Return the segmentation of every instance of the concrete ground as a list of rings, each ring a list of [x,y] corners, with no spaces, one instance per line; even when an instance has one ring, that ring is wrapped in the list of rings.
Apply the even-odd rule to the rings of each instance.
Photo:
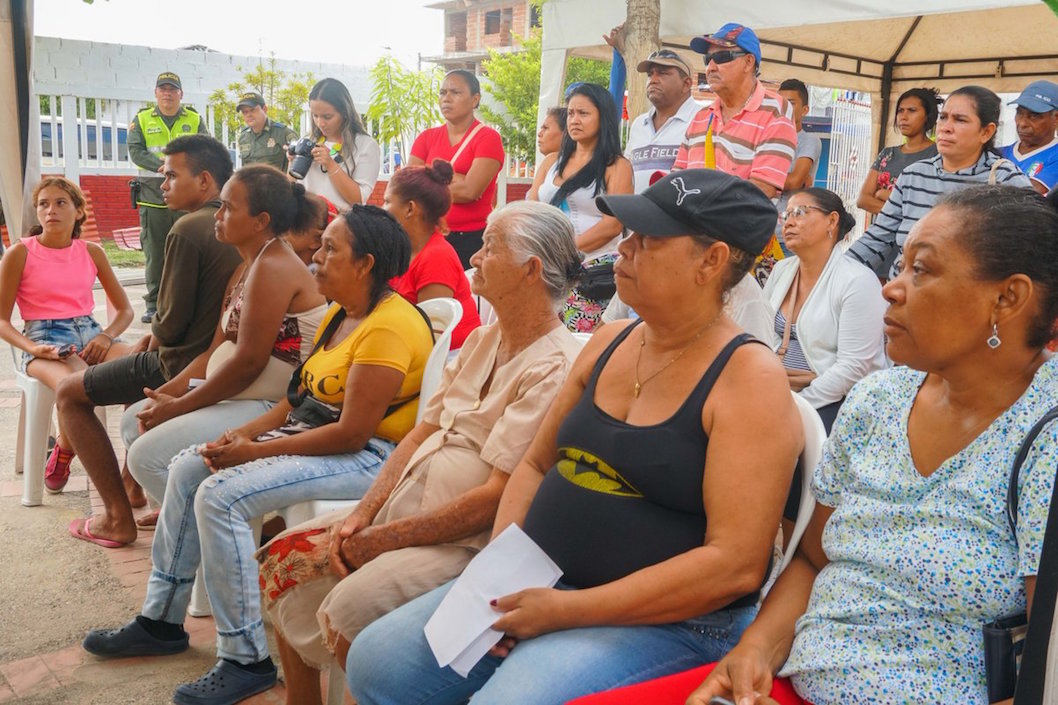
[[[150,567],[151,532],[143,532],[132,546],[108,550],[70,537],[66,527],[75,518],[88,516],[99,501],[79,462],[75,460],[70,481],[62,495],[45,494],[41,507],[21,507],[22,477],[13,473],[20,400],[14,379],[12,359],[5,346],[0,355],[0,469],[0,541],[7,569],[0,569],[0,702],[33,705],[130,705],[168,703],[174,686],[201,676],[215,661],[215,627],[212,618],[188,618],[185,627],[191,634],[191,649],[183,654],[162,658],[99,659],[84,652],[79,645],[87,629],[119,626],[137,614],[143,599]],[[142,270],[119,270],[119,275],[136,310],[136,318],[125,338],[131,340],[147,330],[138,318],[143,312]],[[285,692],[281,684],[269,692],[243,702],[249,705],[285,703]],[[116,448],[122,448],[117,429],[121,407],[109,407],[106,421]],[[98,321],[107,319],[101,291],[96,291]]]

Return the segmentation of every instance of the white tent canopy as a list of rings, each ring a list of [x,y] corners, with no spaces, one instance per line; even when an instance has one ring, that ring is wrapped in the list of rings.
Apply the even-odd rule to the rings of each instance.
[[[0,197],[12,242],[19,238],[34,218],[32,209],[27,207],[29,191],[36,182],[39,171],[39,149],[29,127],[36,116],[36,106],[32,99],[30,56],[32,48],[33,0],[0,0]]]
[[[872,96],[876,136],[893,99],[912,86],[933,86],[945,93],[965,84],[980,84],[999,92],[1017,93],[1031,80],[1058,76],[1058,17],[1038,0],[912,0],[820,2],[765,0],[736,4],[714,0],[661,0],[660,34],[664,45],[683,51],[692,68],[702,67],[701,57],[687,49],[691,37],[711,32],[728,22],[740,22],[754,29],[762,41],[762,74],[769,79],[799,78],[810,84],[869,92]],[[570,53],[609,59],[611,50],[601,42],[601,35],[625,20],[625,0],[549,0],[545,5],[540,110],[560,103],[565,59]]]

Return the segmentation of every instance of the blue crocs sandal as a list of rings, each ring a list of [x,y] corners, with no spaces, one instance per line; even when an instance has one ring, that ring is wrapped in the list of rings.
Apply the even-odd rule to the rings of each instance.
[[[181,639],[165,640],[154,637],[134,618],[131,622],[117,629],[89,631],[82,644],[86,651],[97,656],[120,657],[168,655],[180,653],[189,648],[189,637],[185,632]]]
[[[252,673],[222,659],[218,661],[212,669],[196,681],[179,686],[173,693],[173,702],[179,705],[233,705],[242,700],[272,688],[277,683],[277,670],[273,667],[270,672],[261,674]]]

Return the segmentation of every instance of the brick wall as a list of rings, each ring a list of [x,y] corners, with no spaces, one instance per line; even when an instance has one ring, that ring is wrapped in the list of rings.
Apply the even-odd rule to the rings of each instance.
[[[516,201],[525,200],[527,192],[531,187],[531,182],[527,181],[526,183],[508,183],[507,188],[507,201],[508,203]]]
[[[461,52],[467,50],[467,12],[446,12],[445,21],[446,25],[445,52]]]
[[[80,176],[80,184],[83,190],[90,192],[97,230],[100,236],[106,239],[112,239],[112,230],[139,226],[139,218],[137,210],[131,204],[128,186],[129,180],[134,177],[127,175],[85,175]]]

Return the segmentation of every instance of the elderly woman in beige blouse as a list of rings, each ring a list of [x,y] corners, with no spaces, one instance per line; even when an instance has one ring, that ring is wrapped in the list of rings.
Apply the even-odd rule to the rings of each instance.
[[[536,202],[518,202],[490,215],[482,249],[470,259],[476,268],[471,290],[490,302],[496,314],[496,324],[475,330],[467,339],[458,357],[445,371],[440,388],[428,404],[422,420],[395,449],[370,490],[351,513],[335,512],[286,531],[260,550],[261,578],[266,604],[276,629],[289,703],[320,703],[321,697],[318,669],[335,655],[342,664],[350,642],[367,624],[415,597],[456,577],[474,554],[486,544],[504,486],[566,376],[580,346],[556,317],[581,265],[569,220],[557,208]]]

